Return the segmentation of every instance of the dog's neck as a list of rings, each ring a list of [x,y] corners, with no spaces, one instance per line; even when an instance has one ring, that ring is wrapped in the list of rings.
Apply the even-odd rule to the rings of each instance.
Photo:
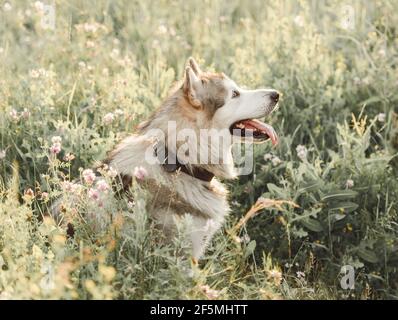
[[[182,163],[174,153],[169,151],[166,147],[158,143],[154,148],[154,155],[158,158],[159,162],[165,171],[170,173],[179,172],[183,172],[195,178],[206,182],[210,182],[214,177],[215,175],[211,172],[199,166],[194,166],[187,164]]]

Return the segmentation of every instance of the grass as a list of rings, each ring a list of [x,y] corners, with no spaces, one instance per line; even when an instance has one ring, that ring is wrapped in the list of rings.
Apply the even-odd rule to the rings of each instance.
[[[396,1],[280,1],[276,2],[252,1],[55,1],[55,26],[48,20],[42,2],[0,1],[0,297],[8,299],[200,299],[396,299],[398,295],[398,184],[397,175],[398,125],[397,118],[398,9]],[[129,203],[127,199],[112,199],[104,210],[110,218],[105,232],[98,234],[80,222],[72,239],[46,215],[53,200],[63,193],[68,193],[64,181],[71,181],[97,162],[160,104],[173,82],[182,76],[185,59],[193,55],[205,68],[223,71],[240,84],[249,87],[273,87],[284,93],[280,107],[271,120],[282,140],[275,150],[267,144],[255,147],[256,164],[254,173],[229,184],[233,211],[222,232],[218,233],[199,267],[192,266],[180,253],[189,250],[182,222],[179,236],[171,246],[158,246],[156,233],[146,215],[145,204],[148,195],[135,186],[136,203]],[[355,268],[355,289],[342,290],[340,269],[346,264]],[[88,199],[68,214],[79,222],[91,204]],[[58,143],[61,151],[55,155],[49,149]],[[255,206],[260,197],[267,206]],[[238,224],[248,212],[246,224]]]

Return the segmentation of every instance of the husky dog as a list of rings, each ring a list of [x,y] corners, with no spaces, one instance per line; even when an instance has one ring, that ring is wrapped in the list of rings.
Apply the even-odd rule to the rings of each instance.
[[[149,214],[158,226],[163,230],[167,237],[172,237],[175,230],[175,216],[191,215],[191,235],[193,259],[197,261],[204,253],[206,247],[216,231],[221,227],[229,210],[226,190],[217,178],[232,179],[238,176],[234,165],[231,151],[233,141],[243,141],[262,142],[270,139],[275,146],[279,140],[272,126],[257,120],[268,115],[276,108],[280,95],[276,90],[266,89],[248,90],[241,88],[232,80],[223,73],[203,72],[193,58],[189,58],[186,65],[184,77],[175,87],[159,108],[145,121],[139,125],[136,133],[123,140],[111,153],[105,163],[117,171],[127,190],[133,178],[136,167],[148,173],[142,183],[153,197],[148,209]],[[203,131],[212,132],[209,137],[214,139],[203,139]],[[223,137],[222,145],[213,141]],[[210,156],[215,161],[208,161]]]

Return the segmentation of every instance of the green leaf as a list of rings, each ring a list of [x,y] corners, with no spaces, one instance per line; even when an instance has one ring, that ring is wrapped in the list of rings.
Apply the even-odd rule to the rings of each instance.
[[[279,187],[274,184],[270,183],[268,183],[267,186],[268,189],[271,194],[282,197],[285,197],[285,190]]]
[[[253,240],[249,242],[245,250],[244,257],[245,258],[246,258],[252,254],[253,254],[254,251],[256,246],[256,242],[257,241]]]
[[[320,189],[323,184],[322,181],[316,180],[309,182],[303,185],[298,191],[299,194],[307,192],[310,192],[315,191]]]
[[[358,208],[359,205],[353,202],[342,202],[338,203],[335,203],[331,205],[330,205],[329,209],[332,211],[341,210],[343,210],[343,212],[348,213],[354,211]]]
[[[364,248],[359,248],[357,252],[359,256],[359,257],[368,262],[373,263],[377,263],[378,261],[378,259],[375,253],[374,252]]]
[[[351,190],[337,190],[323,196],[321,199],[323,201],[328,201],[343,200],[353,198],[357,196],[359,194],[355,191]]]
[[[318,220],[311,218],[304,218],[306,219],[302,219],[301,222],[306,228],[314,232],[319,232],[323,231],[323,228],[321,224]]]

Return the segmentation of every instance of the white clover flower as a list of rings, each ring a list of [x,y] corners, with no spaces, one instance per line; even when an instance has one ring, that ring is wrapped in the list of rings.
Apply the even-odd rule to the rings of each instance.
[[[345,186],[346,184],[346,188],[352,188],[354,185],[354,181],[351,179],[349,179],[347,180]]]
[[[279,285],[281,283],[282,279],[282,273],[278,270],[274,269],[269,271],[268,270],[268,274],[270,278],[272,278],[275,283]]]
[[[75,159],[75,155],[70,153],[67,153],[64,157],[64,161],[70,162],[71,161]]]
[[[274,156],[271,161],[273,166],[277,166],[282,163],[282,161],[279,157],[275,156]]]
[[[40,77],[40,73],[39,70],[33,69],[34,70],[30,70],[29,74],[31,78],[38,78]]]
[[[308,151],[306,147],[302,145],[298,145],[296,148],[297,155],[302,161],[306,160],[308,152]]]
[[[80,61],[78,64],[79,68],[83,69],[86,68],[86,63],[84,61]]]
[[[21,117],[25,119],[28,119],[30,116],[30,112],[27,108],[23,108],[25,109],[21,112]]]
[[[293,20],[296,25],[300,27],[303,27],[304,25],[304,20],[302,16],[298,15],[293,19],[295,20]]]
[[[64,181],[62,184],[62,188],[64,191],[76,194],[80,193],[82,190],[82,185],[68,181]]]
[[[101,179],[103,180],[99,180],[96,184],[96,186],[97,190],[102,192],[107,193],[109,191],[110,187],[108,183],[105,180]]]
[[[88,48],[92,48],[95,47],[95,42],[90,40],[89,39],[86,43],[86,47]]]
[[[35,7],[37,11],[42,12],[44,9],[44,4],[40,1],[36,1],[34,4]]]
[[[12,109],[9,113],[10,116],[12,121],[15,122],[17,122],[19,120],[19,116],[17,111],[14,109]]]
[[[361,79],[359,77],[355,77],[354,76],[353,81],[356,86],[359,86],[361,83]]]
[[[9,2],[5,2],[4,7],[3,5],[3,10],[7,12],[12,10],[12,7],[10,3]]]
[[[115,117],[113,113],[107,113],[103,118],[103,120],[104,124],[109,125],[114,121]]]
[[[51,141],[53,144],[57,143],[61,144],[62,142],[62,138],[59,136],[53,136],[51,139]]]
[[[93,200],[98,200],[99,198],[99,194],[98,190],[94,189],[95,188],[90,188],[88,191],[88,197]]]
[[[202,285],[198,287],[201,289],[201,290],[206,296],[209,300],[215,299],[219,297],[220,293],[218,290],[212,289],[207,285]]]
[[[274,156],[270,153],[266,153],[265,155],[264,153],[264,160],[267,161],[272,159],[273,157]]]
[[[90,169],[85,169],[82,173],[83,178],[85,183],[91,185],[95,181],[96,177],[95,173]]]
[[[379,113],[377,116],[377,120],[380,122],[384,123],[386,119],[386,114],[384,113]]]
[[[301,271],[297,271],[296,274],[298,278],[305,278],[305,273]]]
[[[135,167],[134,171],[134,175],[136,178],[136,179],[140,180],[144,180],[148,174],[146,169],[142,167]]]
[[[158,34],[162,35],[167,34],[168,30],[166,26],[164,25],[160,25],[158,28]]]
[[[109,177],[114,178],[118,175],[118,173],[114,168],[110,167],[108,171],[108,173],[107,171]]]
[[[123,116],[124,115],[124,111],[120,109],[116,109],[114,114],[117,116]]]
[[[56,155],[57,154],[61,152],[62,148],[60,143],[55,143],[50,147],[50,151],[51,153]]]
[[[110,56],[111,58],[115,59],[119,56],[120,52],[120,50],[116,48],[115,48],[111,51]]]

